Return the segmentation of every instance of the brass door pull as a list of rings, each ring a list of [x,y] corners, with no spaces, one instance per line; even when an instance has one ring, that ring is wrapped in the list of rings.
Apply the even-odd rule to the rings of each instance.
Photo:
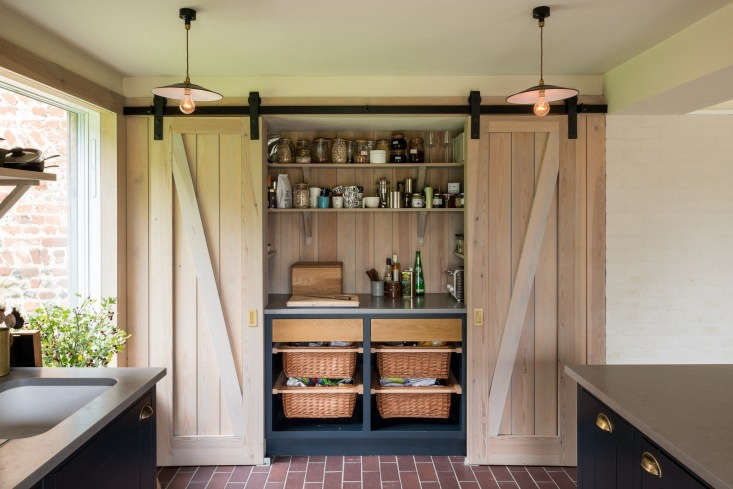
[[[613,425],[608,416],[603,413],[598,413],[595,424],[600,430],[605,431],[609,433],[613,433]]]
[[[154,412],[154,410],[151,404],[150,403],[146,403],[141,410],[139,416],[139,421],[144,421],[153,416]]]
[[[661,478],[662,474],[661,466],[657,460],[651,453],[647,452],[643,452],[641,458],[641,468],[648,473],[656,477]]]

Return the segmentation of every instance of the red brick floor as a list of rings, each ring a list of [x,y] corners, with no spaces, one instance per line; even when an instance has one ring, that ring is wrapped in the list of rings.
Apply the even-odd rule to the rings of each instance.
[[[575,467],[479,466],[465,466],[462,457],[396,456],[327,456],[313,457],[277,457],[270,466],[228,466],[166,467],[159,469],[159,480],[163,489],[573,489],[577,486]]]

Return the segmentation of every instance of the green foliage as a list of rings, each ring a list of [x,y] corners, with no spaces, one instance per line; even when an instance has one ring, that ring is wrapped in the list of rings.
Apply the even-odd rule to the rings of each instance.
[[[88,297],[75,307],[69,308],[53,305],[38,309],[30,316],[28,328],[40,330],[42,349],[43,367],[100,367],[107,366],[117,352],[122,350],[129,335],[117,327],[114,321],[114,313],[115,297],[102,298],[100,302]]]

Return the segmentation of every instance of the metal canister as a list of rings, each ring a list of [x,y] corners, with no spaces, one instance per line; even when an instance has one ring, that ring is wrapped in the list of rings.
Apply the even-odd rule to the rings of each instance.
[[[402,208],[402,192],[398,190],[394,191],[390,191],[390,198],[389,207],[392,208]]]

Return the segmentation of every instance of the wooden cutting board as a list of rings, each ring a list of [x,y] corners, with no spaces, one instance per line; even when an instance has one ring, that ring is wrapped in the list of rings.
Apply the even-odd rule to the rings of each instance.
[[[291,268],[291,294],[297,295],[328,296],[342,294],[343,272],[343,264],[340,262],[295,262]]]
[[[359,307],[360,304],[358,295],[346,295],[326,295],[320,296],[294,295],[289,298],[286,304],[287,307]]]

